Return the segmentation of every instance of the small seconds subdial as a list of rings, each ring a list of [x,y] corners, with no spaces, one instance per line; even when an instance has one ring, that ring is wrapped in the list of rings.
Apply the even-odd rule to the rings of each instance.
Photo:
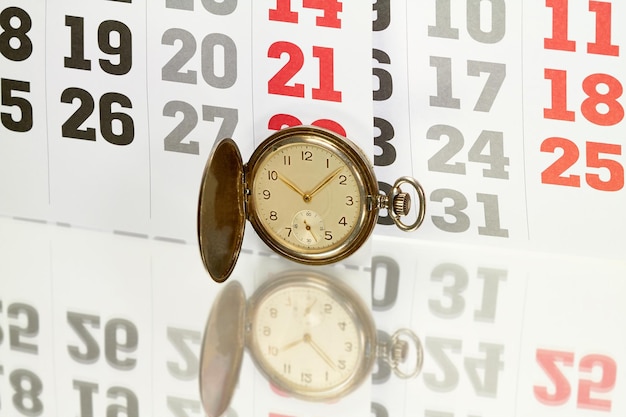
[[[292,223],[292,232],[298,241],[306,245],[312,245],[317,243],[321,240],[328,238],[322,217],[317,212],[310,210],[300,210],[294,217]]]

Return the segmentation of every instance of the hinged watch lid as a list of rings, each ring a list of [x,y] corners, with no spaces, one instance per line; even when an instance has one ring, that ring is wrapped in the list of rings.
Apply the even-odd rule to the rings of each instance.
[[[245,318],[246,302],[244,290],[239,282],[233,281],[224,287],[215,300],[206,324],[201,350],[199,382],[201,399],[204,410],[208,417],[219,417],[225,412],[231,401],[239,377],[245,343]]]
[[[231,139],[222,139],[215,144],[207,161],[201,183],[198,208],[197,231],[202,261],[206,269],[215,281],[222,282],[228,278],[234,268],[241,249],[245,226],[245,186],[243,178],[243,161],[239,150],[235,142]]]

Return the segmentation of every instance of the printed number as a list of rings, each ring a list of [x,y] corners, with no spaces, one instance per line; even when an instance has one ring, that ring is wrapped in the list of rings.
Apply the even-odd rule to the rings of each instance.
[[[607,74],[598,73],[587,76],[582,83],[583,92],[587,95],[581,105],[581,113],[590,122],[602,126],[612,126],[621,122],[624,118],[624,108],[618,101],[623,92],[623,87],[620,81]],[[575,121],[575,112],[568,109],[567,90],[567,70],[544,69],[544,78],[551,81],[551,108],[544,108],[544,118],[568,121]]]
[[[236,45],[232,39],[226,35],[219,33],[211,33],[202,40],[201,47],[201,74],[206,83],[213,87],[223,89],[232,87],[237,79],[237,50]],[[161,41],[162,45],[174,45],[177,41],[181,41],[180,50],[162,67],[162,79],[168,81],[192,84],[197,84],[197,72],[193,70],[183,71],[183,67],[196,55],[197,45],[194,35],[185,30],[172,28],[165,31]],[[223,55],[217,59],[215,58],[219,50]],[[221,62],[224,67],[218,67],[217,62]]]
[[[202,3],[205,9],[210,13],[223,16],[233,13],[237,7],[238,0],[224,0],[220,1],[216,0],[202,0]],[[166,8],[190,11],[194,10],[194,0],[166,0]]]
[[[593,43],[587,43],[587,53],[614,56],[619,56],[619,45],[612,45],[612,4],[608,2],[589,0],[589,11],[595,13],[595,30],[596,38]],[[546,7],[552,8],[552,37],[544,39],[544,49],[548,49],[565,51],[576,52],[576,42],[569,39],[568,29],[569,17],[569,0],[546,0]]]
[[[121,370],[130,370],[135,368],[138,359],[129,356],[123,357],[119,354],[135,352],[138,346],[138,331],[136,326],[130,321],[123,319],[111,319],[105,324],[104,333],[104,347],[106,361],[112,367]],[[100,346],[90,329],[100,329],[100,317],[92,315],[71,312],[67,312],[67,322],[82,342],[82,346],[70,345],[66,347],[71,358],[80,363],[89,364],[97,362],[100,357]]]
[[[483,130],[475,142],[468,151],[468,161],[486,164],[490,167],[483,169],[483,176],[492,178],[505,179],[509,179],[509,174],[506,169],[509,165],[509,158],[504,156],[504,141],[502,132],[489,131]],[[462,162],[449,163],[449,161],[462,151],[465,141],[463,135],[457,128],[447,125],[434,125],[428,131],[426,135],[427,139],[436,140],[440,140],[447,137],[447,143],[436,153],[428,160],[428,167],[430,171],[450,173],[464,175],[466,174],[466,164]]]
[[[466,20],[467,30],[472,39],[478,42],[488,44],[493,44],[501,41],[504,37],[506,29],[506,7],[505,0],[491,0],[487,1],[479,0],[467,0],[467,7]],[[451,39],[459,39],[459,29],[452,27],[452,19],[451,0],[436,0],[435,7],[435,26],[428,26],[428,36]],[[490,27],[483,30],[484,26],[488,26],[485,22],[490,22]],[[457,2],[456,5],[461,3]]]
[[[272,94],[305,98],[305,86],[299,82],[288,86],[293,77],[297,75],[303,67],[305,61],[304,54],[298,46],[292,43],[284,41],[280,41],[272,44],[268,50],[268,57],[278,59],[284,54],[288,54],[288,60],[285,64],[268,82],[268,93]],[[319,88],[312,88],[312,98],[318,100],[341,102],[342,98],[342,92],[334,90],[334,49],[317,46],[313,46],[313,51],[312,55],[319,60]]]
[[[617,161],[605,158],[600,158],[600,154],[621,155],[621,145],[592,142],[586,142],[586,167],[602,169],[609,175],[601,175],[597,173],[585,173],[585,179],[588,185],[595,189],[602,191],[620,191],[624,185],[624,167]],[[541,173],[542,183],[574,187],[581,187],[580,175],[565,174],[579,159],[579,147],[569,139],[558,137],[551,137],[541,142],[541,152],[554,153],[558,149],[562,151],[561,156]]]
[[[201,410],[201,406],[200,401],[168,396],[167,399],[167,405],[173,416],[178,417],[189,417],[193,415],[200,415]],[[232,415],[229,413],[225,413],[223,417],[229,417]]]
[[[442,290],[444,298],[440,299],[431,298],[428,301],[430,311],[437,316],[448,319],[459,317],[466,310],[466,300],[463,295],[467,289],[470,277],[468,271],[463,267],[459,265],[451,263],[445,263],[436,266],[431,273],[431,281],[444,284],[449,282],[451,285],[443,285]],[[498,269],[480,267],[477,271],[477,278],[482,279],[483,283],[482,296],[479,309],[474,310],[474,320],[478,321],[495,322],[498,295],[501,281],[505,281],[507,276],[507,271]]]
[[[116,93],[105,93],[101,98],[99,102],[99,109],[100,131],[104,139],[110,143],[116,145],[127,145],[133,142],[135,132],[133,119],[128,114],[113,111],[113,105],[115,104],[123,108],[132,108],[132,103],[128,97],[122,94]],[[96,141],[96,131],[93,127],[84,128],[80,128],[92,114],[95,108],[95,103],[93,98],[89,92],[80,88],[70,87],[63,91],[61,98],[61,103],[71,104],[77,99],[80,103],[79,107],[62,126],[62,136],[68,138]]]
[[[341,19],[337,16],[343,9],[342,1],[334,0],[302,0],[302,7],[305,8],[322,10],[324,15],[316,17],[316,26],[335,28],[341,28]],[[292,23],[298,23],[299,19],[299,14],[291,9],[291,0],[276,0],[276,7],[269,10],[268,16],[270,21],[278,21]]]
[[[504,82],[506,75],[506,64],[479,61],[467,60],[467,76],[479,77],[484,73],[488,74],[480,94],[476,102],[473,111],[490,112],[493,105]],[[430,96],[430,107],[440,107],[457,109],[461,109],[461,100],[453,96],[452,65],[452,58],[432,56],[430,58],[430,66],[436,68],[437,72],[437,96]]]
[[[390,142],[395,136],[395,132],[392,124],[383,118],[374,117],[374,125],[375,131],[378,130],[379,134],[374,137],[374,145],[380,149],[380,154],[374,152],[374,165],[379,166],[387,166],[391,165],[396,161],[397,155],[396,149]]]
[[[445,201],[451,201],[452,204],[444,207],[444,216],[439,216],[435,215],[431,216],[434,225],[441,230],[446,232],[457,233],[466,232],[470,226],[470,217],[464,212],[468,207],[468,202],[466,197],[461,193],[455,190],[449,189],[437,189],[432,192],[430,196],[430,201],[441,203]],[[503,229],[500,224],[499,203],[498,196],[496,195],[478,193],[476,196],[477,202],[482,203],[484,208],[484,214],[485,226],[479,226],[478,231],[479,235],[509,238],[509,233],[508,229]]]
[[[167,366],[170,374],[176,378],[182,380],[192,380],[197,377],[199,366],[199,361],[196,352],[190,345],[200,345],[202,338],[201,332],[182,329],[172,328],[167,328],[167,337],[171,344],[184,360],[184,365],[173,361],[168,361]]]
[[[391,309],[396,303],[399,291],[400,268],[396,260],[390,257],[384,256],[374,256],[372,259],[371,278],[372,284],[372,308],[376,311],[383,311]]]
[[[37,375],[30,371],[22,369],[19,369],[12,372],[9,376],[9,380],[13,390],[12,403],[16,410],[21,414],[27,416],[39,416],[43,414],[44,406],[40,397],[43,391],[43,385],[40,379]]]
[[[504,367],[502,359],[504,351],[504,345],[485,343],[479,343],[479,349],[484,355],[480,357],[464,357],[463,362],[464,368],[476,395],[486,397],[497,397],[499,376]],[[439,368],[439,372],[425,372],[423,376],[424,383],[429,389],[439,392],[448,392],[453,390],[459,385],[460,373],[447,351],[458,354],[462,352],[462,340],[428,337],[425,340],[425,348]]]
[[[106,20],[99,25],[97,34],[98,46],[103,53],[117,57],[109,60],[104,59],[100,59],[99,63],[102,70],[111,75],[123,75],[129,73],[132,67],[132,33],[128,26],[121,22],[113,20]],[[84,18],[73,16],[65,16],[65,25],[70,28],[71,56],[64,59],[64,67],[83,70],[91,70],[91,61],[85,58],[85,41]],[[118,41],[114,44],[111,40],[115,38]],[[114,32],[117,36],[111,36]]]
[[[373,21],[373,31],[381,31],[386,29],[389,27],[391,20],[391,0],[375,0],[373,3],[373,10],[375,13],[376,17]]]
[[[615,387],[617,372],[617,364],[613,359],[607,356],[595,354],[583,356],[579,363],[579,374],[589,374],[591,379],[579,378],[578,383],[577,406],[579,408],[611,412],[612,403],[609,398],[599,398],[593,394],[609,393]],[[574,367],[574,353],[541,349],[537,349],[536,354],[536,359],[539,365],[550,379],[552,383],[551,387],[537,385],[533,387],[534,396],[540,402],[549,406],[556,406],[564,404],[569,400],[572,390],[571,384],[559,365],[563,367]]]
[[[99,384],[85,381],[73,380],[73,388],[78,391],[80,410],[79,417],[85,417],[97,415],[116,416],[124,415],[125,416],[139,416],[139,404],[137,396],[129,389],[117,386],[109,388],[106,392],[106,398],[117,400],[123,399],[125,403],[112,403],[107,406],[106,413],[95,412],[94,408],[94,404],[101,405],[101,400],[94,400],[94,394],[99,393]]]
[[[23,61],[27,59],[31,56],[33,49],[33,45],[31,40],[27,35],[32,27],[32,20],[28,13],[22,9],[17,7],[8,7],[0,13],[0,27],[2,31],[0,34],[0,53],[6,58],[13,61]],[[14,24],[16,18],[20,24]]]
[[[20,115],[17,119],[13,113],[0,112],[0,119],[4,127],[15,132],[26,132],[32,129],[33,125],[33,109],[31,103],[25,98],[13,95],[13,92],[21,92],[30,93],[30,82],[7,79],[2,78],[0,82],[1,96],[1,103],[3,106],[16,107],[19,111]]]
[[[373,100],[378,101],[383,101],[389,99],[393,92],[393,80],[391,74],[386,70],[381,68],[373,67],[372,71],[374,76],[378,81],[378,88],[373,91]],[[391,59],[387,53],[378,49],[372,49],[372,58],[381,64],[391,64]]]
[[[290,127],[302,125],[301,120],[294,116],[287,114],[276,114],[270,118],[268,125],[268,129],[277,131],[287,127]],[[311,125],[327,129],[345,137],[347,136],[344,128],[338,123],[332,120],[326,119],[320,119],[311,123]]]
[[[183,116],[181,122],[164,138],[164,150],[167,151],[199,155],[200,151],[198,142],[194,141],[182,142],[196,127],[199,119],[197,111],[192,105],[182,101],[170,101],[164,106],[163,115],[167,117],[176,117],[179,113]],[[202,121],[214,122],[217,117],[223,120],[217,133],[217,139],[232,137],[238,122],[238,109],[204,105],[202,107]]]

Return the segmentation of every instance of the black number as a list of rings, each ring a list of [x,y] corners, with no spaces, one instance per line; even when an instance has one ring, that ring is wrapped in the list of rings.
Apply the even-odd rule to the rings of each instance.
[[[302,160],[305,161],[311,162],[312,160],[312,156],[313,156],[311,151],[303,151],[302,154]]]
[[[344,175],[340,175],[339,178],[339,184],[342,185],[347,185],[347,177]]]
[[[117,145],[127,145],[133,142],[135,133],[133,120],[128,114],[113,111],[113,105],[116,104],[124,108],[132,108],[132,103],[127,96],[117,93],[105,93],[99,101],[100,125],[101,134],[109,143]],[[80,88],[70,87],[63,91],[61,98],[61,102],[69,104],[73,103],[74,99],[78,99],[81,102],[78,108],[62,126],[62,137],[96,141],[96,129],[89,127],[81,130],[81,127],[94,111],[95,107],[95,103],[93,98],[89,92]],[[114,132],[114,127],[121,128],[119,133]]]
[[[338,224],[340,224],[344,226],[348,225],[347,224],[347,221],[345,217],[343,217],[339,220]]]
[[[391,74],[385,69],[373,67],[372,71],[373,75],[378,79],[378,89],[373,91],[373,100],[378,101],[383,101],[389,99],[393,92],[393,80]],[[372,52],[373,59],[377,60],[380,64],[390,64],[391,60],[388,54],[381,50],[377,49],[373,49]]]
[[[389,142],[395,137],[395,132],[392,124],[383,118],[374,117],[374,127],[380,131],[380,134],[374,138],[374,143],[382,152],[374,155],[374,164],[377,166],[388,166],[392,164],[396,161],[397,154],[394,146]]]
[[[132,33],[128,26],[121,22],[113,20],[106,20],[99,25],[97,35],[99,49],[106,54],[119,56],[114,60],[99,59],[99,63],[103,71],[113,75],[123,75],[128,73],[132,67]],[[64,67],[83,70],[91,70],[91,61],[85,58],[85,39],[84,18],[73,16],[65,16],[65,25],[70,27],[71,56],[64,59]],[[112,41],[112,33],[117,33],[115,45]]]
[[[265,200],[269,200],[271,196],[271,192],[268,190],[263,190],[263,196]]]
[[[106,72],[113,75],[123,75],[129,73],[132,67],[132,33],[128,26],[121,22],[113,20],[108,20],[101,23],[98,29],[98,44],[101,51],[109,55],[115,55],[119,56],[117,64],[110,60],[99,59],[99,62],[102,69]],[[115,31],[119,36],[118,45],[113,45],[111,41],[111,36]]]
[[[62,126],[62,137],[96,141],[96,133],[94,128],[81,129],[82,125],[92,113],[95,107],[94,101],[90,93],[85,90],[78,88],[69,88],[64,90],[61,96],[61,102],[63,103],[72,104],[75,98],[80,101],[80,105],[74,113]]]
[[[15,91],[24,92],[30,92],[30,82],[7,79],[2,79],[0,84],[1,94],[1,104],[5,106],[14,106],[18,108],[21,114],[19,119],[14,119],[12,113],[1,113],[0,118],[3,125],[9,130],[17,132],[27,132],[33,127],[33,111],[31,103],[26,99],[22,97],[18,97],[11,94]]]
[[[269,216],[270,220],[274,221],[278,220],[278,216],[276,211],[271,211]]]
[[[373,4],[373,9],[376,13],[376,19],[372,23],[372,27],[373,31],[380,31],[384,30],[389,26],[391,19],[391,9],[390,0],[376,0]]]
[[[22,61],[28,59],[32,53],[33,49],[32,41],[27,35],[32,26],[32,21],[27,12],[17,7],[8,7],[0,13],[0,27],[4,30],[0,34],[0,52],[6,58],[13,61]],[[13,18],[19,19],[19,25],[15,27],[10,23]],[[19,46],[14,47],[10,41],[17,38]]]

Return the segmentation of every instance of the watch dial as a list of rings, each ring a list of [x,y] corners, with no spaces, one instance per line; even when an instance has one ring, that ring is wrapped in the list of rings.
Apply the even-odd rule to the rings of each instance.
[[[354,313],[345,306],[345,301],[336,298],[328,291],[313,286],[301,285],[287,285],[264,297],[255,308],[255,314],[252,324],[252,343],[257,362],[278,387],[293,393],[315,397],[342,387],[351,382],[356,373],[363,367],[365,344],[361,324],[355,320]]]
[[[363,189],[349,162],[334,149],[314,142],[290,142],[272,149],[257,161],[251,193],[252,205],[258,224],[269,238],[291,251],[298,253],[311,254],[328,252],[342,245],[359,228],[364,214]]]

